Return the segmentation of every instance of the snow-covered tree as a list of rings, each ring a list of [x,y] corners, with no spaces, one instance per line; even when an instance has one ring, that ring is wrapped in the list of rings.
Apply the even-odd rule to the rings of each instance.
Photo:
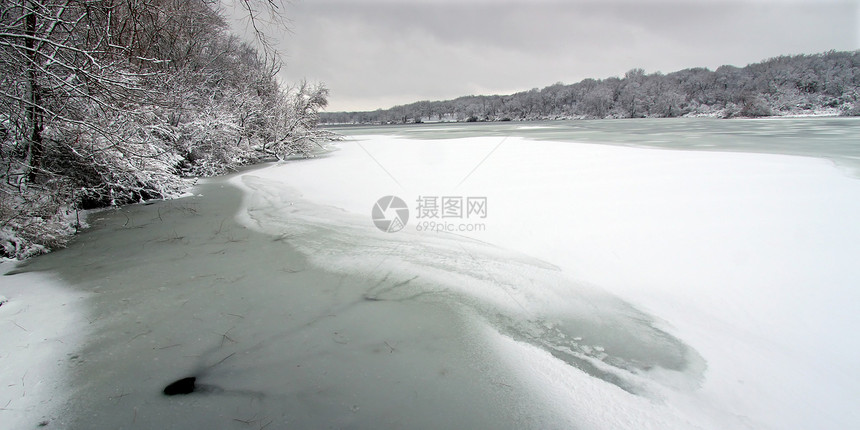
[[[860,89],[860,51],[846,52],[831,51],[814,55],[782,56],[744,67],[722,66],[713,71],[703,68],[687,69],[667,74],[647,73],[641,69],[631,69],[623,78],[589,79],[570,85],[557,83],[539,90],[535,89],[504,96],[468,96],[446,101],[429,102],[425,101],[372,112],[340,112],[324,113],[321,118],[326,122],[354,123],[358,122],[373,123],[404,122],[408,119],[426,117],[426,112],[444,112],[445,117],[462,121],[473,120],[584,118],[670,117],[687,115],[736,116],[755,116],[813,112],[827,110],[848,115],[857,111],[857,95]]]
[[[214,174],[266,158],[313,153],[309,147],[327,137],[315,129],[319,109],[325,106],[327,91],[321,86],[300,85],[297,90],[285,89],[276,79],[278,65],[271,51],[261,52],[231,35],[217,9],[217,0],[0,0],[0,243],[0,255],[22,256],[60,245],[76,225],[66,216],[78,209],[127,203],[176,195],[184,185],[183,175]],[[244,0],[253,21],[260,18],[261,11],[276,11],[274,0]]]

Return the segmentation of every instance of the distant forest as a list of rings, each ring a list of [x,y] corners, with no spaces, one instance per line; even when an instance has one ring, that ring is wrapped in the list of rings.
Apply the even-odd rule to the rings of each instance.
[[[713,71],[703,68],[691,68],[667,74],[657,73],[648,74],[642,69],[629,70],[622,78],[588,79],[569,85],[559,83],[540,89],[534,89],[509,95],[467,96],[445,101],[421,101],[388,109],[365,112],[326,112],[320,114],[320,122],[332,124],[380,124],[449,121],[472,122],[487,121],[669,117],[693,116],[736,117],[756,117],[810,114],[828,114],[860,117],[860,51],[846,52],[831,51],[813,55],[782,56],[744,67],[722,66]]]

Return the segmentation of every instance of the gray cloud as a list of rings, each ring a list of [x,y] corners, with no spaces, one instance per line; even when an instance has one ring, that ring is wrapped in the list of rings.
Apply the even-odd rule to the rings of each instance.
[[[700,66],[714,68],[724,64],[744,65],[778,55],[858,49],[858,1],[760,1],[746,2],[706,1],[678,2],[642,1],[638,2],[486,1],[362,1],[309,0],[290,3],[286,12],[292,20],[292,31],[278,38],[287,60],[282,75],[289,81],[305,78],[326,83],[332,91],[330,110],[369,110],[424,99],[443,99],[469,94],[508,93],[560,82],[572,83],[588,77],[600,78],[619,75],[634,67],[665,72]]]

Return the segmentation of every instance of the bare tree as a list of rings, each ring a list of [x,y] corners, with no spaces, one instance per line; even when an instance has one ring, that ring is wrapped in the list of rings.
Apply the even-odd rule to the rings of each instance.
[[[0,254],[26,255],[21,244],[31,243],[36,252],[60,244],[70,228],[63,213],[69,210],[174,196],[184,185],[181,174],[214,174],[273,155],[282,158],[295,153],[310,155],[310,147],[325,135],[315,130],[318,110],[326,104],[327,90],[302,84],[295,90],[282,89],[276,78],[279,65],[275,53],[260,51],[230,34],[215,0],[0,0],[0,184]],[[260,23],[264,12],[274,17],[282,10],[274,0],[242,0],[253,23]],[[266,39],[259,33],[259,41],[266,47]]]

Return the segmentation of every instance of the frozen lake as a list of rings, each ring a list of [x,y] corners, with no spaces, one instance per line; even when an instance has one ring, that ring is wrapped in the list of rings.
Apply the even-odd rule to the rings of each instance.
[[[270,165],[197,184],[192,197],[98,213],[89,220],[93,226],[65,249],[30,261],[8,279],[45,272],[79,297],[78,345],[47,363],[60,369],[56,400],[14,416],[29,427],[45,419],[57,428],[530,428],[780,429],[849,428],[859,426],[860,342],[852,333],[860,324],[856,306],[860,297],[860,179],[860,120],[810,118],[765,120],[680,119],[424,125],[336,129],[349,137],[324,157]],[[384,195],[401,197],[410,216],[400,231],[383,233],[374,223],[372,208]],[[200,390],[185,396],[162,396],[166,384],[193,375]],[[0,400],[13,410],[24,386],[4,388]],[[383,207],[376,221],[391,221],[405,212]]]

